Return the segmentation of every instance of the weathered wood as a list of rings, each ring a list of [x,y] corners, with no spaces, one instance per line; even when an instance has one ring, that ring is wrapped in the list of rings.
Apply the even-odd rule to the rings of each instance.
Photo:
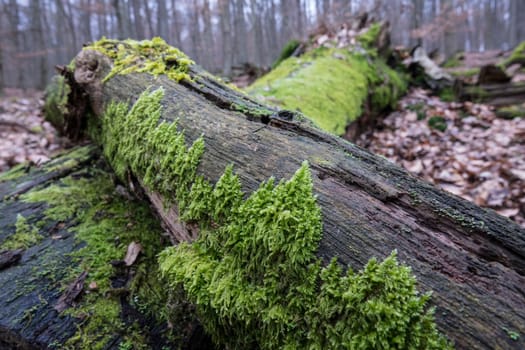
[[[525,229],[492,211],[483,209],[439,189],[409,174],[398,166],[343,140],[327,134],[305,123],[296,113],[280,112],[260,104],[233,90],[231,90],[195,66],[190,69],[192,81],[181,81],[180,84],[163,76],[154,77],[145,73],[117,75],[102,84],[102,78],[109,72],[108,59],[98,52],[84,52],[77,59],[76,83],[90,93],[92,108],[99,114],[111,101],[133,102],[146,89],[162,86],[165,91],[162,120],[168,124],[177,120],[180,129],[183,129],[188,143],[203,135],[206,147],[198,172],[215,183],[228,164],[233,164],[246,192],[253,192],[261,182],[272,176],[278,179],[289,178],[305,159],[309,161],[314,177],[314,190],[322,210],[325,231],[317,254],[326,261],[337,256],[341,262],[357,269],[363,266],[371,256],[383,258],[396,248],[401,260],[413,268],[422,290],[434,290],[432,301],[435,306],[438,326],[461,349],[520,349],[525,346]],[[166,226],[174,231],[185,231],[186,237],[194,236],[192,229],[178,222],[176,206],[167,211],[159,194],[145,190]],[[129,182],[134,187],[140,186],[140,180]],[[181,232],[170,232],[180,238]]]
[[[147,274],[155,274],[155,270],[143,264],[143,260],[133,265],[141,264],[138,268],[125,266],[113,269],[108,281],[102,278],[97,270],[110,265],[111,261],[103,261],[97,268],[79,252],[84,247],[97,250],[95,254],[101,254],[104,250],[119,246],[119,242],[135,223],[131,217],[127,219],[121,215],[150,217],[149,210],[117,193],[106,192],[99,194],[95,202],[103,204],[94,214],[95,219],[89,227],[103,234],[108,246],[101,251],[79,236],[82,224],[86,224],[87,218],[84,214],[94,208],[83,202],[81,207],[72,210],[60,220],[49,217],[47,210],[55,208],[56,203],[47,203],[45,198],[34,202],[28,197],[36,192],[58,186],[66,189],[62,198],[57,198],[54,202],[66,202],[75,192],[100,181],[110,181],[113,176],[106,165],[100,159],[100,152],[93,146],[85,146],[40,166],[24,166],[7,173],[0,175],[0,248],[12,240],[21,229],[20,218],[25,218],[24,224],[39,238],[22,249],[7,250],[0,254],[0,349],[60,349],[64,348],[91,349],[96,345],[106,349],[121,349],[129,339],[142,339],[144,346],[153,349],[160,349],[164,346],[175,348],[188,345],[188,337],[180,332],[180,342],[171,342],[166,339],[168,324],[160,322],[158,315],[146,315],[137,309],[137,304],[133,302],[130,288],[127,293],[116,295],[116,291],[125,291],[140,269],[148,268]],[[117,307],[116,319],[102,318],[97,313],[106,311],[95,308],[99,300],[105,305]],[[147,228],[159,241],[162,230],[154,224]],[[114,209],[122,205],[130,210],[128,214],[116,215]],[[188,331],[198,326],[189,322],[181,321],[176,327],[188,327]],[[91,319],[103,320],[96,328],[87,329]],[[126,255],[126,245],[117,248],[122,258]],[[82,315],[74,310],[82,304],[86,313]],[[106,219],[112,219],[112,229],[107,231]],[[206,342],[206,337],[201,334],[202,341]],[[80,266],[81,274],[75,273]],[[143,282],[145,289],[151,287]]]
[[[470,85],[465,84],[457,80],[454,90],[459,101],[472,101],[489,104],[495,106],[519,105],[525,101],[525,84],[521,83],[508,83],[492,84]]]

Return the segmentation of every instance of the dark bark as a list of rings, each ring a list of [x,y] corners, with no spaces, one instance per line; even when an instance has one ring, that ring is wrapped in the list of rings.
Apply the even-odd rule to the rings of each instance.
[[[477,85],[468,85],[461,82],[457,81],[454,87],[456,97],[461,101],[471,101],[488,104],[499,107],[499,106],[518,105],[522,104],[525,99],[525,84],[521,83],[497,83]]]
[[[177,119],[179,128],[184,130],[188,143],[204,135],[206,149],[198,171],[213,182],[218,179],[228,164],[233,164],[246,192],[253,192],[261,182],[272,176],[278,179],[289,178],[305,159],[309,161],[313,173],[314,189],[323,212],[324,231],[318,254],[325,262],[336,256],[341,263],[358,270],[372,257],[384,258],[396,248],[401,261],[411,266],[423,291],[434,290],[432,302],[435,306],[438,326],[461,349],[521,348],[525,347],[525,336],[513,340],[510,334],[525,334],[525,230],[504,217],[440,190],[429,184],[408,174],[405,170],[348,142],[315,129],[292,112],[278,112],[226,87],[196,67],[192,67],[190,73],[194,81],[173,82],[162,76],[157,78],[144,74],[117,75],[102,85],[102,92],[90,96],[95,111],[103,111],[98,107],[110,102],[135,100],[146,88],[161,86],[165,89],[163,120],[170,123]],[[188,228],[178,222],[176,208],[166,211],[161,196],[144,189],[157,212],[176,239],[191,235]],[[77,79],[83,76],[89,78],[77,82],[88,91],[99,91],[100,80],[107,72],[107,67],[92,74],[78,74]],[[76,70],[108,64],[99,54],[89,56],[98,63],[77,60]]]
[[[191,338],[206,344],[203,348],[212,349],[208,338],[194,319],[188,318],[188,313],[173,321],[176,329],[188,327],[189,333],[174,334],[182,340],[176,343],[167,340],[168,324],[156,315],[147,314],[138,309],[127,289],[142,267],[129,266],[123,261],[104,261],[105,266],[114,265],[109,283],[111,287],[105,292],[97,291],[96,286],[89,286],[94,281],[102,284],[101,276],[97,277],[93,267],[83,268],[83,258],[78,259],[79,250],[87,244],[78,237],[78,229],[82,222],[76,213],[64,220],[55,220],[47,217],[46,210],[52,205],[45,202],[30,202],[22,196],[50,186],[67,186],[63,180],[67,179],[88,186],[101,179],[110,179],[114,176],[101,157],[97,148],[88,145],[61,156],[42,166],[27,166],[17,171],[11,180],[0,180],[0,349],[53,349],[74,348],[91,349],[90,343],[84,343],[81,347],[74,341],[66,347],[66,343],[73,337],[90,337],[83,327],[100,312],[95,307],[82,317],[75,317],[63,310],[73,310],[89,296],[89,306],[93,305],[99,300],[112,300],[119,309],[117,320],[111,320],[104,316],[105,323],[99,325],[100,329],[91,330],[92,339],[102,339],[109,334],[108,340],[102,344],[104,349],[121,349],[126,339],[143,339],[146,348],[159,350],[165,348],[187,348]],[[2,251],[1,246],[14,235],[20,215],[27,219],[27,223],[32,228],[38,228],[39,241],[31,246],[20,249]],[[114,203],[124,203],[127,208],[138,205],[117,192],[100,195],[100,201],[107,203],[107,207],[95,213],[97,220],[93,221],[94,229],[104,232],[105,228],[104,220],[109,218],[115,222],[123,219],[113,214],[107,216]],[[118,231],[106,233],[108,247],[116,246],[120,237]],[[156,237],[163,231],[154,225],[150,228]],[[124,325],[119,329],[108,328],[113,322]],[[83,206],[80,212],[88,212],[92,207]],[[149,220],[153,220],[147,210],[143,210]],[[80,263],[82,273],[71,273],[79,269]],[[154,269],[148,269],[147,274],[155,273]],[[131,264],[141,264],[140,258]],[[123,224],[122,230],[129,229]],[[122,254],[127,249],[123,245]]]

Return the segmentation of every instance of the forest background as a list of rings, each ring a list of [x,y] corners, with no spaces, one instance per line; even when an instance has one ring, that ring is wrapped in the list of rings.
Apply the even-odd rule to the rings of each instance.
[[[284,45],[291,39],[305,40],[310,32],[321,25],[336,26],[353,16],[366,11],[376,18],[390,21],[393,45],[412,46],[420,42],[428,51],[437,50],[448,57],[458,51],[478,51],[498,49],[510,49],[525,39],[525,1],[519,0],[168,0],[0,0],[0,87],[43,89],[54,72],[53,65],[68,63],[85,43],[97,40],[101,37],[145,39],[160,35],[170,44],[180,48],[207,70],[226,77],[230,76],[232,67],[247,62],[260,67],[269,67]]]

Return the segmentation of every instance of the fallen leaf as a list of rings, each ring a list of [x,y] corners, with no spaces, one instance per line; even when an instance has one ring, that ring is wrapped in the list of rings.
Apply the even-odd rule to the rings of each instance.
[[[133,242],[128,245],[127,250],[126,257],[125,255],[124,261],[126,266],[130,266],[133,265],[141,251],[142,251],[142,247],[140,243]]]

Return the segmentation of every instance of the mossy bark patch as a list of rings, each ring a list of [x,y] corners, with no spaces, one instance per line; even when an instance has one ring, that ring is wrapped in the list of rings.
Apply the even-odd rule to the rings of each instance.
[[[338,135],[344,134],[346,126],[363,114],[363,108],[367,102],[367,97],[371,95],[371,106],[379,110],[393,105],[406,89],[406,84],[403,78],[385,64],[381,59],[369,57],[366,52],[358,53],[350,52],[346,49],[332,49],[320,48],[309,52],[300,57],[291,57],[284,61],[275,69],[255,82],[247,91],[254,96],[261,98],[267,102],[288,109],[301,111],[323,129]]]
[[[356,277],[352,289],[365,288],[361,280],[374,279],[380,284],[369,287],[382,295],[367,308],[354,313],[351,309],[339,310],[336,305],[341,304],[328,293],[326,299],[327,309],[317,310],[316,284],[324,273],[336,282],[328,288],[331,292],[340,282],[341,272],[332,266],[333,275],[321,269],[316,253],[322,233],[320,209],[316,205],[309,168],[306,161],[291,180],[276,185],[271,178],[245,200],[239,180],[229,166],[214,186],[195,173],[205,146],[200,138],[189,149],[185,144],[183,133],[177,130],[176,124],[159,123],[163,90],[145,91],[130,109],[124,104],[110,104],[101,126],[105,151],[118,175],[125,178],[128,172],[140,178],[148,191],[160,193],[168,207],[173,203],[177,204],[179,217],[198,227],[200,234],[195,244],[182,243],[161,253],[161,269],[174,291],[182,284],[189,298],[196,306],[204,326],[217,342],[233,348],[257,347],[270,349],[279,348],[322,347],[332,342],[343,344],[348,348],[395,342],[400,349],[415,345],[428,349],[448,347],[446,341],[437,333],[431,312],[426,311],[425,306],[428,297],[419,297],[415,290],[415,280],[408,269],[387,261],[379,267],[390,267],[381,277]],[[350,297],[342,305],[354,305],[349,300],[366,299],[368,294],[358,297],[341,282],[339,292]],[[353,321],[332,322],[332,313],[354,314]],[[366,331],[359,329],[368,313],[374,314]],[[326,334],[323,327],[332,327],[346,331]],[[397,306],[383,310],[384,297]],[[391,283],[383,280],[387,275],[400,276]],[[313,325],[319,319],[324,317],[327,323]],[[137,149],[138,137],[143,140],[141,147]],[[303,314],[312,317],[299,320]]]
[[[0,326],[13,332],[30,343],[58,349],[117,349],[120,343],[132,342],[136,349],[147,349],[164,345],[172,347],[181,344],[184,332],[171,333],[167,328],[168,294],[159,278],[156,256],[163,248],[162,230],[146,205],[132,201],[115,191],[115,185],[102,163],[79,169],[70,162],[72,158],[93,155],[87,147],[74,150],[65,160],[56,159],[35,171],[31,170],[12,181],[24,184],[38,173],[56,175],[13,197],[18,188],[5,181],[0,184],[0,189],[7,191],[0,204],[2,228],[0,238],[8,248],[22,247],[26,249],[18,263],[0,272],[0,292],[2,303],[0,310]],[[83,271],[88,273],[81,297],[59,317],[54,309],[63,289]],[[123,260],[130,242],[139,242],[143,248],[136,262],[130,267],[112,267],[111,262]],[[72,171],[68,174],[63,173],[68,166]],[[56,174],[65,174],[57,179]]]
[[[187,80],[191,79],[188,73],[189,68],[194,62],[190,59],[181,51],[169,45],[161,38],[156,37],[151,40],[138,41],[129,39],[124,41],[114,40],[104,38],[84,48],[84,50],[94,50],[99,51],[113,60],[113,67],[111,71],[103,80],[107,80],[117,74],[127,74],[135,72],[145,72],[156,76],[164,74],[174,81]]]

